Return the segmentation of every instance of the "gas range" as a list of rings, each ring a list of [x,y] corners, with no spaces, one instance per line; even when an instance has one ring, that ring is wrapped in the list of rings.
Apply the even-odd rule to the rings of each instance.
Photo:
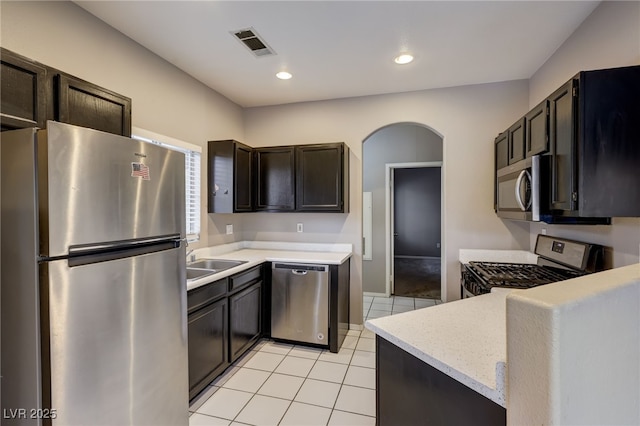
[[[551,237],[544,235],[537,235],[535,252],[538,256],[538,264],[471,261],[462,265],[461,294],[463,298],[488,293],[495,287],[506,288],[524,289],[577,277],[602,270],[604,248],[598,245]]]

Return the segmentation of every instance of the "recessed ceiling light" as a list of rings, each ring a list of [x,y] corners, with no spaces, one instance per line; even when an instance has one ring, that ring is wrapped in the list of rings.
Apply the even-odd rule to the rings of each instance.
[[[284,71],[283,71],[276,73],[276,77],[282,80],[287,80],[292,78],[292,74],[288,72]]]
[[[405,54],[401,54],[395,58],[394,57],[394,62],[397,64],[404,65],[402,64],[407,64],[413,61],[414,57],[410,54],[404,53]]]

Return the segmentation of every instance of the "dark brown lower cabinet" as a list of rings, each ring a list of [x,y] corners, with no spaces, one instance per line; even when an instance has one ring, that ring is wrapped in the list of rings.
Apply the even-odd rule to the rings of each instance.
[[[330,327],[329,334],[329,348],[331,352],[335,353],[339,352],[349,330],[350,322],[350,315],[349,311],[350,299],[350,259],[339,265],[330,265],[329,300],[330,311],[329,314],[329,323]]]
[[[247,288],[229,297],[229,316],[230,320],[229,329],[230,340],[229,345],[230,362],[234,362],[239,357],[259,339],[262,333],[262,280],[253,284]]]
[[[230,365],[252,347],[263,336],[263,303],[263,264],[250,269],[188,291],[187,295],[188,317],[189,400],[193,399]]]
[[[189,399],[193,398],[229,365],[228,352],[227,317],[228,301],[225,297],[198,310],[188,315],[188,349],[189,371]]]
[[[409,426],[414,425],[506,425],[506,409],[384,339],[376,335],[376,414],[378,426],[397,425]]]

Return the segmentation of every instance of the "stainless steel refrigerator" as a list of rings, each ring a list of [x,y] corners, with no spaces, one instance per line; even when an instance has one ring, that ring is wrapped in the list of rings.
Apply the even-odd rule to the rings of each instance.
[[[71,125],[49,122],[46,130],[26,129],[1,133],[1,193],[1,327],[1,372],[2,424],[103,425],[188,425],[188,377],[185,252],[184,155],[152,144]]]

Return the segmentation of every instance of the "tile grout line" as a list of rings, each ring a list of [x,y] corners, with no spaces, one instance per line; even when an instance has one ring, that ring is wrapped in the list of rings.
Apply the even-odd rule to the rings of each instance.
[[[256,392],[253,392],[253,394],[251,397],[242,407],[237,413],[231,421],[233,423],[234,421],[235,423],[237,418],[242,412],[249,404],[254,398],[257,394],[257,390]],[[286,355],[284,355],[283,359],[277,364],[273,371],[269,372],[269,375],[265,381],[269,379],[269,377],[271,377],[279,365],[286,359]],[[263,344],[258,351],[259,352],[264,346]],[[257,389],[259,390],[264,384],[264,383]],[[266,351],[265,351],[262,353],[270,353]],[[235,374],[237,371],[233,373]],[[263,371],[265,370],[260,370]],[[287,409],[288,411],[288,406]],[[284,418],[284,413],[283,416]]]
[[[349,413],[364,416],[371,417],[373,416],[368,416],[363,414],[345,410],[338,410],[335,407],[344,386],[351,386],[353,385],[348,385],[344,383],[344,379],[345,380],[350,367],[352,366],[351,363],[353,359],[353,354],[347,367],[347,372],[345,372],[345,375],[340,385],[340,388],[332,409],[331,411],[331,415],[333,415],[333,412],[337,410],[337,411],[345,412]],[[362,337],[363,339],[362,334],[361,332],[359,337],[358,338],[358,342]],[[372,389],[368,388],[358,387],[358,388],[371,390]],[[354,355],[355,353],[355,348],[354,350]],[[355,387],[357,386],[352,386]]]
[[[322,351],[318,356],[318,358],[314,359],[313,365],[311,367],[304,378],[302,383],[291,400],[287,409],[280,420],[278,421],[278,425],[280,425],[282,421],[291,407],[296,398],[300,392],[310,373],[313,369],[317,363],[322,353]]]
[[[271,377],[276,374],[276,370],[287,358],[295,346],[296,345],[292,345],[289,350],[285,355],[283,359],[274,369],[269,376],[256,392],[254,396],[257,395],[259,391],[269,379]],[[279,425],[282,421],[291,407],[293,403],[293,399],[290,399],[287,406],[277,424]],[[293,358],[297,358],[299,357],[290,356]],[[277,374],[282,374],[281,372]],[[314,364],[315,366],[315,361]],[[299,388],[298,391],[299,393]],[[297,396],[297,391],[296,394]],[[294,397],[295,399],[295,394]],[[273,396],[268,396],[271,397]],[[275,398],[277,397],[272,397]]]
[[[276,374],[276,370],[287,358],[304,359],[312,360],[313,364],[304,377],[285,373],[277,373],[286,376],[302,378],[303,380],[302,384],[291,399],[267,395],[260,395],[267,397],[287,401],[288,405],[278,423],[279,425],[291,408],[304,384],[308,380],[315,380],[319,382],[339,384],[339,390],[331,408],[325,406],[304,402],[298,403],[316,407],[330,409],[329,420],[333,417],[334,411],[338,411],[371,418],[369,415],[351,411],[336,409],[336,405],[344,386],[349,386],[360,389],[367,390],[376,390],[368,387],[350,384],[346,384],[345,381],[350,368],[357,367],[375,371],[375,367],[361,366],[357,366],[352,364],[356,352],[361,339],[365,339],[372,340],[372,338],[363,336],[363,330],[357,330],[357,336],[351,336],[356,337],[355,347],[351,348],[344,348],[351,350],[351,355],[347,364],[330,360],[321,360],[324,362],[340,365],[346,365],[346,371],[340,383],[332,381],[309,377],[311,372],[318,364],[323,353],[328,351],[324,350],[314,358],[292,355],[291,352],[297,345],[290,346],[287,352],[283,354],[279,352],[271,352],[267,350],[262,350],[266,343],[275,341],[268,339],[262,339],[267,342],[262,344],[257,348],[252,348],[251,351],[255,352],[251,357],[240,365],[236,364],[242,360],[237,360],[231,367],[232,374],[226,378],[222,384],[211,384],[206,388],[213,387],[219,388],[203,402],[200,407],[203,405],[221,388],[242,368],[250,370],[268,372],[269,374],[265,380],[255,392],[244,392],[252,395],[250,399],[241,408],[230,422],[238,422],[237,418],[240,414],[256,396],[264,386],[267,381]],[[248,367],[245,365],[258,353],[265,353],[275,355],[283,355],[283,359],[271,371]],[[408,307],[412,310],[420,309],[438,305],[437,301],[433,298],[434,304],[418,308],[416,306],[416,298],[412,298],[413,306],[398,303],[397,307]],[[375,296],[370,302],[364,321],[375,318],[367,318],[375,301]],[[390,296],[392,300],[391,311],[387,316],[393,315],[393,311],[396,306],[396,300],[394,296]],[[200,413],[196,410],[191,412],[215,418],[221,418],[216,416]],[[375,354],[375,351],[360,350],[360,352]],[[224,388],[234,390],[236,389]]]

